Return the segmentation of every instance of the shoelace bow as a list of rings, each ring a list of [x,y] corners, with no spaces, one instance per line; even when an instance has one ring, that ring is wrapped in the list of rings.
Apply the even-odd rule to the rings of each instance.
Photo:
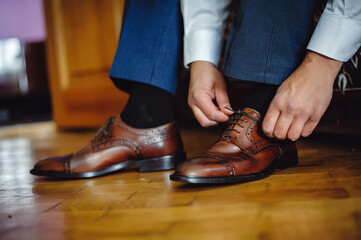
[[[101,131],[99,135],[99,140],[101,141],[105,138],[111,138],[112,136],[113,125],[113,121],[115,117],[113,116],[111,116],[107,121],[101,128]]]
[[[249,122],[248,121],[244,119],[242,119],[242,116],[246,116],[251,119],[259,123],[261,123],[260,121],[251,116],[246,112],[240,110],[236,110],[236,111],[227,107],[226,108],[226,109],[233,112],[234,113],[230,116],[231,120],[228,124],[228,127],[225,132],[230,132],[234,131],[238,133],[240,133],[241,132],[236,129],[233,128],[237,125],[241,127],[241,128],[245,128],[244,127],[239,121],[241,121],[245,123]],[[231,138],[238,139],[236,138],[238,137],[226,134],[222,136],[225,138]]]

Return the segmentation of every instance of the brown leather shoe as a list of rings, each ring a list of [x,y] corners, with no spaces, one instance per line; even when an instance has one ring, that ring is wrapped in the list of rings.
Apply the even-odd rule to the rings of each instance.
[[[141,129],[132,128],[123,122],[118,115],[109,118],[92,140],[77,152],[63,156],[46,158],[38,162],[30,172],[35,175],[39,175],[60,178],[89,178],[111,173],[130,166],[138,165],[140,172],[156,171],[174,169],[180,162],[185,160],[185,154],[183,150],[183,146],[178,128],[175,122],[163,125],[155,128]]]
[[[246,108],[241,111],[237,111],[232,115],[227,129],[214,145],[202,155],[185,161],[178,166],[174,174],[170,176],[170,180],[183,181],[190,183],[212,183],[216,184],[244,182],[252,181],[264,178],[270,175],[277,167],[286,168],[297,165],[298,159],[294,141],[274,141],[266,137],[262,132],[260,128],[261,122],[261,115],[256,111],[250,108]]]

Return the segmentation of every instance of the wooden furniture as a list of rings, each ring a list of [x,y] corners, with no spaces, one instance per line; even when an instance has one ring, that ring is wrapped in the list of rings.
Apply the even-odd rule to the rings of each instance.
[[[56,125],[61,128],[98,127],[111,115],[120,113],[127,100],[127,94],[120,91],[114,86],[108,75],[116,49],[121,26],[124,4],[124,0],[109,0],[105,1],[97,0],[44,0],[44,4],[47,32],[47,57],[54,118]]]

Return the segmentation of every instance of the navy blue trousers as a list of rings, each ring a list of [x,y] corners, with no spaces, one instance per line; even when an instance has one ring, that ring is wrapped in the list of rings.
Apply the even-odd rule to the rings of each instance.
[[[279,85],[293,72],[303,59],[306,45],[312,32],[315,0],[243,0],[237,2],[233,18],[231,29],[226,47],[223,70],[226,76],[233,79]],[[152,85],[174,94],[177,86],[178,69],[181,63],[182,27],[178,0],[131,0],[126,3],[126,12],[118,47],[110,73],[111,78],[117,87],[125,91],[129,90],[129,84],[134,81]]]
[[[110,73],[110,76],[116,86],[122,90],[127,92],[132,81],[153,85],[174,94],[177,86],[179,64],[181,64],[180,58],[182,33],[181,21],[182,21],[178,0],[133,0],[126,1],[125,12],[122,29],[117,49]]]

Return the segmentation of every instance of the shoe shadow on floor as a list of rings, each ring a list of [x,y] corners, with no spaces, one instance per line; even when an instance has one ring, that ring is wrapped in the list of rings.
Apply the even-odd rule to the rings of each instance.
[[[49,182],[68,181],[72,181],[79,180],[77,181],[86,180],[94,180],[103,178],[109,176],[120,174],[128,173],[132,172],[136,172],[138,171],[138,167],[136,166],[132,166],[134,167],[131,167],[108,173],[101,176],[89,178],[83,177],[85,178],[61,178],[42,176],[35,176],[34,182]]]
[[[177,189],[184,190],[198,190],[202,189],[206,190],[207,189],[211,189],[220,187],[233,186],[243,184],[241,183],[231,183],[225,184],[227,183],[219,184],[199,184],[181,183],[181,185],[176,187]]]

